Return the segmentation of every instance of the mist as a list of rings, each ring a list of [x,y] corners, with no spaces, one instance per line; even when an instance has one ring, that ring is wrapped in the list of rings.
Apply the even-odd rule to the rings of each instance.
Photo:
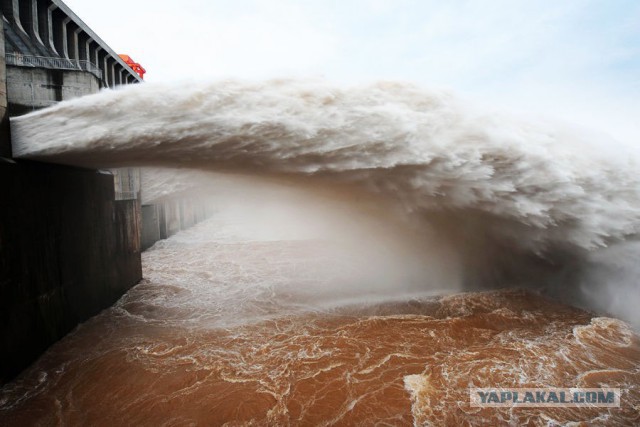
[[[213,187],[238,218],[251,214],[256,238],[276,233],[331,239],[363,258],[362,273],[371,265],[381,266],[350,281],[355,290],[397,287],[396,293],[408,292],[419,282],[424,289],[479,289],[517,286],[533,288],[600,311],[609,311],[630,321],[638,291],[624,299],[611,296],[629,292],[632,274],[606,274],[618,269],[607,262],[609,252],[635,238],[640,228],[640,191],[635,154],[609,136],[554,121],[522,117],[473,107],[451,93],[387,81],[366,86],[341,87],[318,81],[284,79],[262,82],[226,81],[193,85],[139,85],[73,100],[12,120],[15,156],[87,167],[147,166],[178,167],[209,172],[159,173],[145,184],[147,200]],[[243,176],[245,189],[237,189],[228,176]],[[267,181],[289,189],[267,188]],[[213,170],[218,175],[204,178]]]
[[[387,199],[352,188],[340,188],[301,183],[291,179],[271,179],[188,170],[144,168],[143,181],[147,190],[144,203],[170,200],[174,198],[191,198],[210,205],[213,209],[213,222],[204,224],[189,234],[188,239],[198,241],[231,242],[239,240],[249,242],[310,242],[319,252],[319,263],[322,267],[307,265],[300,266],[315,280],[299,284],[292,288],[289,284],[273,286],[272,292],[285,294],[299,303],[316,309],[446,294],[462,290],[461,264],[455,249],[424,221],[418,221],[403,214],[398,205]],[[172,181],[174,192],[170,195],[151,192],[167,181]]]

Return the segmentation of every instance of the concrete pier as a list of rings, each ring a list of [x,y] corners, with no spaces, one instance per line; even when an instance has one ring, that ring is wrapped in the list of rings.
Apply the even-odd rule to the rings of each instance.
[[[123,172],[98,171],[12,159],[9,117],[52,105],[59,101],[97,92],[101,87],[142,81],[134,72],[59,0],[13,0],[3,2],[0,23],[0,183],[0,296],[0,385],[16,376],[52,344],[73,329],[76,325],[110,306],[142,277],[141,268],[139,174],[127,170]],[[122,78],[118,82],[107,72],[117,66]],[[102,68],[90,62],[94,55],[102,62]],[[67,37],[70,29],[74,37]]]
[[[3,20],[0,18],[0,157],[11,157],[11,142],[9,132],[9,119],[7,107],[6,67],[5,60],[4,32]]]
[[[12,159],[9,118],[52,105],[60,101],[98,92],[101,88],[141,82],[141,78],[60,0],[8,0],[0,3],[2,14],[0,21],[0,183],[0,347],[0,384],[10,380],[28,366],[53,343],[63,337],[77,325],[111,305],[142,278],[141,250],[202,220],[210,213],[196,201],[179,200],[141,207],[140,171],[136,169],[100,171]]]
[[[1,352],[0,383],[10,379],[24,369],[50,345],[62,337],[78,324],[111,305],[142,277],[140,250],[140,213],[138,200],[115,201],[112,175],[90,170],[28,162],[14,162],[6,160],[0,162],[0,181],[12,184],[0,186],[0,199],[4,205],[0,212],[0,346]]]
[[[161,202],[155,204],[143,205],[141,209],[143,226],[142,229],[141,246],[144,251],[160,240],[168,238],[181,230],[187,229],[209,217],[213,214],[211,207],[191,199],[181,199]]]

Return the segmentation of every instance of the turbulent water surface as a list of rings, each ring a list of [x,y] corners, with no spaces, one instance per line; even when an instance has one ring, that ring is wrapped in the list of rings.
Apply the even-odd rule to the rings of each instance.
[[[522,283],[532,277],[577,303],[613,313],[640,326],[635,259],[640,253],[637,244],[627,247],[632,256],[624,264],[615,285],[594,278],[593,262],[601,266],[621,261],[615,252],[595,253],[608,246],[636,238],[640,228],[640,184],[637,157],[605,135],[539,119],[526,119],[473,108],[450,94],[399,83],[381,83],[358,87],[340,87],[317,81],[279,80],[262,82],[223,81],[207,84],[135,85],[74,100],[12,120],[13,151],[15,156],[92,167],[111,167],[135,165],[186,167],[306,182],[314,185],[340,187],[385,197],[385,204],[398,206],[405,214],[424,219],[454,246],[462,259],[468,286]],[[542,275],[557,277],[561,269],[565,277],[541,280]]]
[[[502,421],[537,424],[591,422],[595,425],[640,424],[640,340],[623,321],[595,316],[517,289],[437,296],[425,294],[363,298],[335,285],[347,276],[365,278],[356,255],[319,239],[282,240],[277,234],[256,240],[233,216],[217,214],[210,220],[158,244],[144,255],[145,279],[114,306],[84,324],[56,345],[17,381],[4,388],[0,396],[0,412],[4,425],[29,425],[34,424],[113,425],[114,421],[134,425],[247,425],[373,425],[423,424],[456,425],[467,423],[494,425]],[[498,409],[469,407],[468,386],[537,386],[596,387],[605,386],[623,388],[622,408]]]
[[[344,89],[319,82],[281,80],[259,83],[229,81],[206,85],[142,85],[82,98],[13,120],[14,153],[21,157],[89,167],[150,166],[187,168],[191,171],[146,170],[145,201],[196,191],[214,199],[242,199],[242,205],[224,208],[206,222],[159,243],[143,255],[145,279],[114,306],[86,323],[53,347],[19,379],[1,389],[1,419],[11,425],[65,423],[88,425],[120,423],[162,425],[216,424],[241,425],[366,425],[553,424],[636,425],[640,423],[640,338],[624,320],[640,326],[637,258],[640,253],[640,187],[636,158],[605,136],[554,123],[516,118],[469,108],[450,94],[391,83]],[[470,408],[468,387],[620,387],[623,391],[621,408]],[[596,310],[599,315],[561,304],[556,298]],[[273,200],[286,201],[295,211],[279,211]]]

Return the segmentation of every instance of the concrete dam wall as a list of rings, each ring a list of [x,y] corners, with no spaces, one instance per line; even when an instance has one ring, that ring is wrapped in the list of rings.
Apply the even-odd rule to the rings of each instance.
[[[92,74],[80,71],[60,70],[50,70],[39,68],[29,68],[7,67],[7,90],[9,94],[9,108],[12,115],[20,115],[28,113],[34,110],[51,106],[57,102],[81,96],[86,94],[99,92],[100,87],[99,80]]]
[[[23,31],[15,9],[3,3],[2,11],[4,20],[0,20],[0,179],[3,184],[0,188],[0,383],[6,382],[32,363],[47,347],[61,338],[78,324],[112,304],[142,277],[140,250],[140,202],[138,197],[116,197],[126,193],[115,186],[113,173],[47,164],[12,160],[11,140],[8,117],[51,105],[58,101],[97,92],[104,81],[98,81],[94,73],[76,70],[46,68],[56,64],[66,67],[65,58],[49,58],[41,64],[28,63],[29,58],[42,60],[41,55],[54,56],[56,52],[42,53],[29,43],[41,40]],[[49,4],[39,0],[38,9]],[[67,21],[58,19],[56,25]]]
[[[50,345],[62,337],[78,324],[112,304],[142,277],[140,254],[140,209],[138,200],[115,201],[112,175],[90,170],[27,162],[14,162],[5,160],[0,163],[0,178],[4,184],[0,189],[0,199],[4,202],[0,213],[0,347],[3,351],[0,367],[0,383],[16,375],[33,361]]]
[[[0,181],[0,309],[0,385],[16,376],[52,344],[63,337],[77,325],[110,306],[142,278],[141,251],[154,243],[194,224],[207,216],[209,212],[190,200],[165,201],[156,205],[141,206],[141,179],[139,169],[132,168],[103,171],[76,168],[42,163],[13,160],[9,118],[52,105],[58,102],[97,92],[102,88],[138,83],[143,80],[60,0],[15,0],[1,3],[0,36]]]
[[[143,251],[152,246],[156,242],[169,237],[180,231],[188,228],[211,216],[212,212],[211,208],[206,205],[190,199],[182,199],[178,200],[172,200],[154,204],[143,205],[141,209],[143,226],[142,229],[141,244]]]

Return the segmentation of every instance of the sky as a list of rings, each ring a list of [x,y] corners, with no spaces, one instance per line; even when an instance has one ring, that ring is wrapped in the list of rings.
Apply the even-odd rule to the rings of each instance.
[[[364,84],[379,80],[407,81],[428,88],[444,88],[473,101],[515,111],[537,113],[606,132],[630,144],[636,144],[640,138],[640,0],[364,0],[137,0],[64,0],[116,52],[129,54],[147,69],[146,81],[154,82],[235,78],[256,80],[277,77],[321,78],[343,85]]]

